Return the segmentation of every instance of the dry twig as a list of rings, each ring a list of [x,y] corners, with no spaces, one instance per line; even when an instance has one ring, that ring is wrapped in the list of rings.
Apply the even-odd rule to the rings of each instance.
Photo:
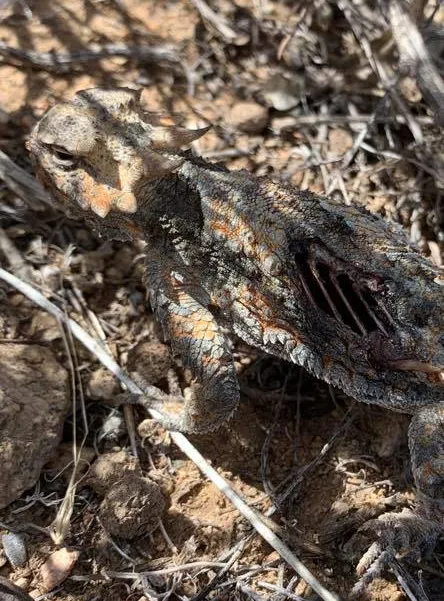
[[[46,191],[32,175],[17,165],[4,153],[0,149],[0,177],[13,192],[30,206],[33,210],[40,211],[53,207],[54,203]]]
[[[137,60],[143,63],[179,68],[184,71],[179,55],[173,48],[163,46],[153,46],[147,45],[133,46],[117,43],[104,45],[95,49],[81,50],[73,52],[44,52],[40,53],[11,47],[0,41],[0,54],[5,62],[17,66],[25,65],[33,68],[57,74],[71,72],[76,65],[88,63],[109,57],[123,57]]]
[[[199,12],[203,20],[211,25],[227,43],[241,44],[248,40],[244,40],[245,36],[242,36],[232,29],[228,24],[225,18],[211,9],[203,0],[191,0],[191,2]]]
[[[417,80],[420,88],[435,114],[436,122],[440,125],[444,125],[444,82],[438,70],[432,60],[407,4],[400,0],[382,0],[386,9],[392,32],[398,48],[401,66],[408,67]]]

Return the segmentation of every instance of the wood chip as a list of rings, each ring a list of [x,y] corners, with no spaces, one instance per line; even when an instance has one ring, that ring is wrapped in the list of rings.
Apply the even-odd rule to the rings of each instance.
[[[52,590],[64,581],[69,576],[75,565],[80,554],[78,551],[71,551],[66,548],[62,548],[52,554],[42,566],[40,576],[41,574],[41,585],[40,589],[43,592],[48,592]]]

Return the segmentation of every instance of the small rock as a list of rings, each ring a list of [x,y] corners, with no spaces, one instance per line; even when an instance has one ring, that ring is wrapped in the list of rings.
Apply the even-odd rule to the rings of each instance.
[[[349,131],[341,128],[335,128],[330,130],[328,135],[329,149],[332,154],[340,156],[344,154],[353,147],[353,138]]]
[[[79,551],[71,551],[66,548],[61,548],[52,554],[42,566],[40,571],[41,581],[40,591],[45,592],[49,592],[62,583],[71,573],[80,555]]]
[[[1,539],[5,554],[11,565],[15,568],[24,566],[27,561],[27,554],[25,540],[23,534],[10,532],[2,535]]]
[[[119,385],[116,379],[111,373],[110,371],[104,368],[99,368],[92,372],[89,378],[86,391],[89,397],[94,400],[104,400],[109,399],[118,394],[120,391]]]
[[[105,529],[110,534],[128,540],[151,533],[157,526],[165,508],[165,500],[159,486],[154,482],[146,478],[130,474],[125,476],[109,490],[100,506],[99,511],[100,518]]]
[[[269,79],[264,88],[262,94],[267,104],[278,111],[286,111],[297,106],[304,91],[304,80],[294,74],[288,76],[282,73],[276,73]]]
[[[413,104],[419,103],[422,99],[422,94],[418,86],[415,78],[407,76],[400,80],[398,85],[401,92],[406,99]]]
[[[112,409],[109,414],[105,417],[97,434],[97,440],[99,443],[104,442],[111,444],[117,442],[121,436],[123,436],[127,432],[124,418],[122,412],[115,409]]]
[[[268,114],[268,109],[254,102],[238,102],[232,107],[227,116],[227,121],[238,130],[251,134],[258,134],[267,126],[269,117]]]
[[[60,326],[51,314],[46,311],[34,311],[28,334],[34,340],[40,342],[53,342],[53,341],[61,338],[62,332]]]

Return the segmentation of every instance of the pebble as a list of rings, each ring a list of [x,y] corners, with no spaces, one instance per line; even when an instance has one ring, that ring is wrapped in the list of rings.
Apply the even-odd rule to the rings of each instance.
[[[11,565],[15,568],[24,566],[27,561],[27,552],[24,538],[22,534],[10,532],[2,535],[1,539],[5,554]]]
[[[227,117],[227,121],[238,130],[250,134],[258,134],[267,126],[269,118],[268,109],[254,102],[238,102],[230,110]]]

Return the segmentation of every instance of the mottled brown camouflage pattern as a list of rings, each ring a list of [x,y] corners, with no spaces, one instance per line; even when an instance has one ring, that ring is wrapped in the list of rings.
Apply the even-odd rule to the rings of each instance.
[[[205,132],[153,126],[141,109],[137,92],[90,90],[77,94],[72,104],[56,106],[47,113],[33,131],[29,143],[39,177],[69,213],[85,218],[100,235],[123,240],[142,235],[147,243],[146,279],[154,308],[174,349],[197,380],[193,392],[186,400],[169,398],[161,406],[166,427],[192,433],[215,428],[232,414],[240,395],[231,352],[224,331],[229,330],[251,345],[298,364],[357,399],[413,415],[409,435],[413,471],[418,491],[418,518],[430,525],[425,530],[421,524],[421,541],[433,544],[444,522],[444,310],[442,273],[412,247],[401,229],[360,208],[335,204],[330,200],[266,178],[258,178],[244,171],[229,172],[179,149]],[[407,532],[413,535],[412,515],[399,514]],[[384,547],[395,543],[385,531]],[[376,526],[392,520],[388,513]],[[376,554],[374,547],[367,560]]]

